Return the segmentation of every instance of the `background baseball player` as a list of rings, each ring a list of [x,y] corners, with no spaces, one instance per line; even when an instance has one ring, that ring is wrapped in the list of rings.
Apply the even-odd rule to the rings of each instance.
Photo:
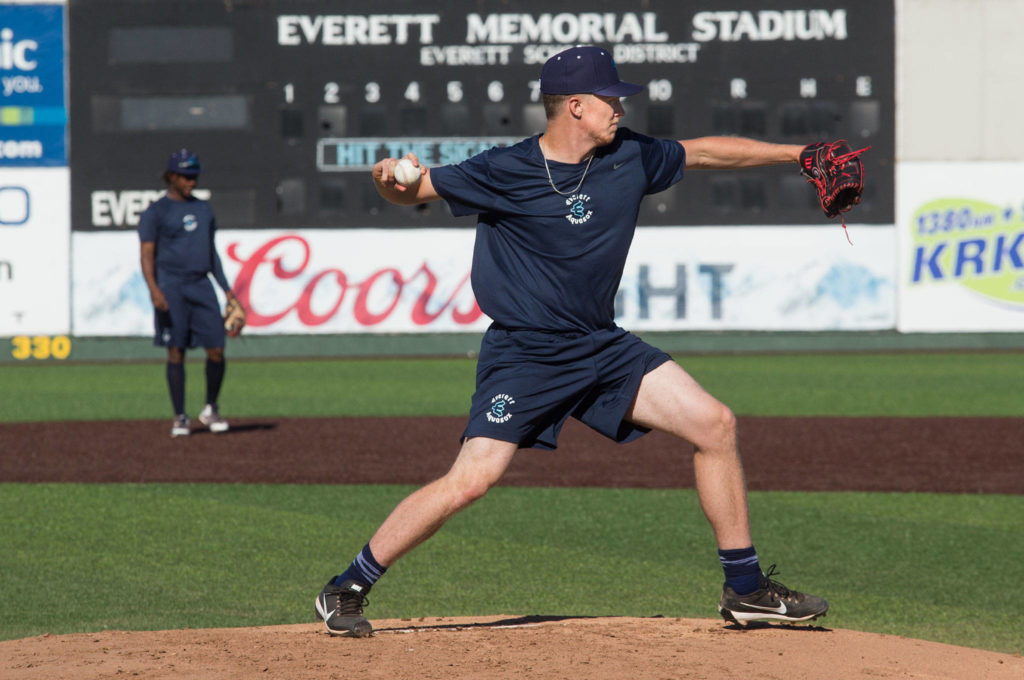
[[[210,273],[223,290],[230,305],[238,303],[226,279],[214,244],[216,228],[214,214],[209,203],[192,196],[201,170],[198,156],[187,149],[180,149],[168,158],[163,178],[167,188],[166,194],[149,206],[141,216],[138,228],[141,245],[141,266],[155,311],[155,344],[167,347],[166,379],[175,416],[172,424],[171,437],[186,436],[191,433],[190,420],[185,411],[185,379],[184,362],[186,349],[198,346],[205,347],[206,403],[198,418],[213,433],[227,432],[230,424],[219,415],[217,400],[225,375],[225,324],[213,286],[209,278]]]
[[[624,111],[619,98],[639,93],[643,87],[621,81],[609,52],[597,47],[575,47],[552,57],[542,68],[541,86],[547,118],[546,131],[510,147],[492,149],[459,164],[419,170],[406,178],[407,162],[398,170],[402,184],[395,182],[397,159],[387,158],[373,166],[372,177],[381,196],[404,206],[444,199],[455,215],[479,215],[472,267],[473,289],[481,309],[493,320],[482,341],[477,370],[477,384],[460,452],[448,474],[410,494],[396,507],[345,571],[327,583],[316,600],[316,610],[330,634],[362,637],[373,631],[363,612],[367,592],[393,563],[435,533],[449,518],[483,496],[500,479],[519,447],[555,449],[561,425],[570,415],[617,442],[628,442],[655,428],[693,444],[696,485],[701,506],[714,531],[725,576],[719,611],[729,621],[769,619],[791,622],[812,620],[828,611],[825,599],[788,589],[761,570],[750,532],[744,479],[736,443],[736,420],[731,410],[709,394],[670,357],[614,324],[614,302],[642,199],[683,179],[685,169],[728,169],[797,162],[804,147],[736,138],[708,137],[678,141],[653,139],[619,126]]]

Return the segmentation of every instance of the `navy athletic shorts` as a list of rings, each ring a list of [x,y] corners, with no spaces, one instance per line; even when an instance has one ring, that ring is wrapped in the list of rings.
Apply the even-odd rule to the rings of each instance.
[[[168,311],[155,311],[155,332],[154,345],[186,349],[201,346],[205,348],[223,348],[225,344],[225,332],[219,303],[212,282],[206,277],[191,280],[161,279],[159,285],[168,303]]]
[[[556,449],[560,429],[568,417],[573,416],[601,434],[620,443],[634,440],[650,430],[622,420],[637,395],[642,377],[671,358],[668,354],[651,346],[617,326],[588,333],[563,333],[505,329],[493,325],[484,334],[477,367],[476,385],[468,424],[462,439],[478,436],[517,443],[522,448]]]

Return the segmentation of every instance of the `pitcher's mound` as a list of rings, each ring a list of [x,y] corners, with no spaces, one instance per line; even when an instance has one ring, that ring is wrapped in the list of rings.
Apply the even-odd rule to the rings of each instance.
[[[374,620],[375,633],[371,638],[349,639],[328,636],[319,623],[253,628],[120,632],[47,636],[0,642],[0,676],[10,680],[62,677],[84,680],[104,678],[182,679],[271,678],[277,680],[482,678],[619,680],[744,678],[802,680],[871,678],[1020,680],[1024,675],[1024,657],[896,637],[815,626],[765,626],[743,629],[725,626],[721,621],[701,619],[488,616],[484,617]]]

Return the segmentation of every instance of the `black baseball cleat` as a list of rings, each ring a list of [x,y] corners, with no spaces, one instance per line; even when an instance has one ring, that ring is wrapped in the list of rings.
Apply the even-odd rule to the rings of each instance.
[[[369,603],[364,594],[370,589],[362,583],[349,579],[335,586],[333,578],[324,588],[315,601],[316,616],[324,621],[326,630],[330,635],[355,637],[359,638],[369,636],[373,631],[371,623],[363,616],[363,607]]]
[[[736,594],[730,587],[724,586],[718,610],[724,620],[732,623],[743,624],[758,620],[770,620],[794,623],[813,620],[827,613],[829,606],[827,601],[820,597],[794,591],[771,578],[775,573],[775,564],[769,567],[767,574],[762,573],[759,579],[759,589],[749,594],[741,596]]]

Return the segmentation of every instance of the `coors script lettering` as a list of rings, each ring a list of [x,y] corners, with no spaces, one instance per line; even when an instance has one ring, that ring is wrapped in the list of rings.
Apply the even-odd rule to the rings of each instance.
[[[248,313],[247,325],[251,327],[271,326],[294,311],[302,324],[309,327],[321,326],[331,320],[341,309],[348,295],[355,295],[352,310],[353,317],[360,325],[370,327],[380,324],[396,313],[408,313],[412,324],[426,327],[446,313],[457,326],[468,326],[480,318],[482,313],[474,298],[470,309],[460,310],[455,304],[463,290],[468,291],[469,273],[463,275],[447,298],[438,292],[438,278],[426,262],[408,276],[394,267],[384,267],[373,272],[360,281],[351,280],[342,269],[327,268],[317,272],[308,271],[311,252],[310,244],[299,235],[284,235],[268,241],[246,256],[239,252],[238,243],[230,243],[226,250],[228,257],[240,264],[240,270],[232,288]],[[268,285],[262,277],[271,277],[274,286],[287,286],[289,280],[300,279],[305,281],[294,302],[276,310],[267,309],[261,301],[250,294],[255,284]],[[313,300],[315,293],[325,309],[314,309]],[[285,258],[285,251],[296,264],[289,268]],[[410,304],[400,304],[406,296],[416,296]],[[332,298],[329,305],[323,305],[324,297]]]

